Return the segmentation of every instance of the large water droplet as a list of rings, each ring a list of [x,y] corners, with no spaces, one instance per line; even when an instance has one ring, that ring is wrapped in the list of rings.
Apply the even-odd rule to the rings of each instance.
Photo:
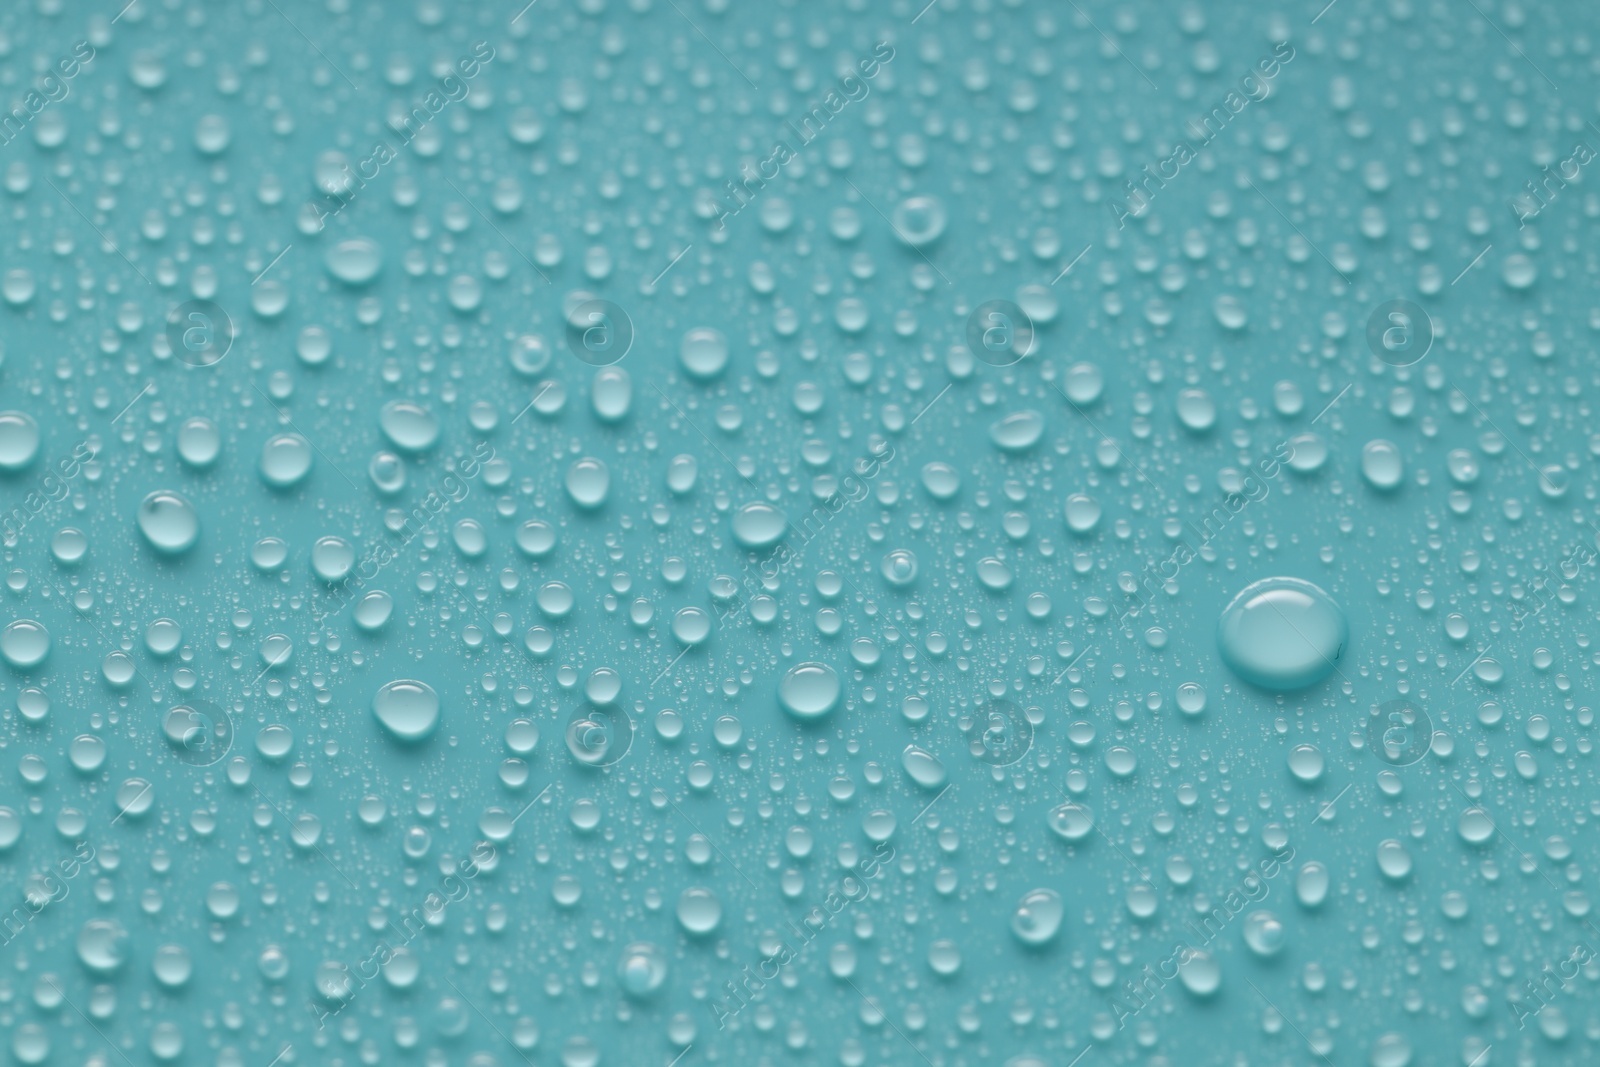
[[[32,668],[42,662],[49,652],[51,640],[48,630],[38,621],[27,619],[18,619],[9,624],[0,633],[0,655],[13,667],[24,670]]]
[[[1291,690],[1313,685],[1335,671],[1349,640],[1349,626],[1343,611],[1322,588],[1297,578],[1275,577],[1251,583],[1223,610],[1217,634],[1221,657],[1234,672],[1252,684],[1271,690]]]
[[[770,504],[762,502],[754,502],[744,506],[735,513],[732,522],[733,533],[739,544],[748,549],[755,550],[764,549],[776,544],[783,536],[787,528],[787,519],[782,511]]]
[[[0,470],[9,471],[21,470],[31,464],[39,451],[40,431],[34,419],[25,413],[18,411],[0,411]]]
[[[826,715],[834,709],[841,695],[841,682],[834,669],[822,663],[806,662],[791,668],[781,680],[778,695],[781,706],[792,716],[803,721],[816,719]]]
[[[389,682],[379,689],[373,700],[373,712],[382,725],[395,737],[407,741],[417,741],[429,737],[436,727],[440,716],[440,703],[437,693],[427,684],[419,681],[402,679]]]
[[[182,553],[194,545],[199,537],[199,517],[190,502],[176,492],[160,490],[151,493],[141,502],[137,514],[137,524],[148,542],[159,551],[170,554]]]
[[[1061,926],[1064,915],[1064,904],[1058,892],[1042,888],[1032,890],[1023,896],[1012,917],[1011,928],[1018,939],[1029,945],[1042,945],[1053,939]]]

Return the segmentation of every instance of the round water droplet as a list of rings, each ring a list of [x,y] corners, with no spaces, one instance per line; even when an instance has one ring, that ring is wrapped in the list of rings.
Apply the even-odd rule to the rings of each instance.
[[[107,974],[117,970],[125,963],[128,934],[116,921],[108,919],[93,919],[84,924],[77,939],[77,954],[84,966],[97,973]]]
[[[1319,780],[1323,773],[1325,765],[1323,754],[1317,747],[1311,744],[1301,744],[1294,747],[1290,752],[1288,760],[1291,773],[1300,781],[1310,783]]]
[[[721,331],[708,327],[698,327],[685,332],[680,347],[680,360],[685,371],[693,378],[703,381],[714,379],[724,371],[729,359],[729,347],[727,339]]]
[[[661,987],[667,975],[668,963],[666,955],[659,947],[649,942],[634,942],[625,947],[618,968],[619,983],[628,995],[636,997],[646,997]]]
[[[696,607],[687,607],[677,612],[672,621],[671,627],[674,638],[684,645],[692,647],[703,643],[711,635],[712,623],[711,616],[705,611]]]
[[[1496,832],[1491,818],[1484,809],[1474,807],[1464,810],[1458,819],[1458,831],[1463,840],[1471,844],[1480,845],[1489,841]]]
[[[584,457],[574,462],[568,469],[566,477],[566,486],[569,496],[575,504],[586,509],[594,509],[604,504],[608,496],[610,484],[610,473],[606,465],[597,458]]]
[[[1282,923],[1273,912],[1265,910],[1257,910],[1246,917],[1243,928],[1243,937],[1250,950],[1260,957],[1269,957],[1277,954],[1284,945],[1286,934]]]
[[[353,614],[354,621],[362,629],[370,632],[379,630],[388,622],[393,610],[393,599],[386,591],[374,590],[365,594],[358,603]]]
[[[1102,516],[1102,509],[1099,503],[1087,495],[1079,493],[1069,496],[1065,502],[1064,515],[1069,529],[1078,534],[1086,534],[1094,530]]]
[[[933,754],[915,745],[908,745],[902,753],[902,765],[907,774],[917,785],[930,790],[938,790],[943,786],[948,777],[945,767]]]
[[[26,468],[36,458],[40,445],[40,432],[37,424],[31,416],[19,411],[0,411],[0,471],[16,471]]]
[[[151,493],[142,500],[137,513],[137,524],[151,546],[163,553],[176,554],[186,551],[197,542],[199,534],[199,520],[197,512],[187,499],[173,491],[162,490]]]
[[[1381,872],[1391,880],[1404,880],[1411,872],[1413,864],[1411,855],[1400,841],[1395,839],[1386,839],[1378,845],[1377,860]]]
[[[429,737],[436,727],[440,716],[440,703],[437,693],[427,684],[419,681],[402,679],[389,682],[379,689],[373,700],[373,712],[381,724],[396,738],[408,741],[417,741]]]
[[[1210,429],[1216,423],[1217,413],[1216,403],[1208,393],[1199,389],[1187,389],[1179,393],[1176,406],[1178,417],[1185,427],[1192,431],[1200,433]]]
[[[732,528],[734,536],[741,546],[754,551],[771,547],[781,540],[787,529],[787,519],[782,511],[770,504],[761,501],[744,505],[733,517]]]
[[[1028,945],[1042,945],[1052,940],[1058,932],[1064,917],[1064,905],[1059,893],[1050,889],[1034,889],[1023,896],[1012,916],[1011,927],[1017,939]]]
[[[947,217],[945,208],[939,198],[925,195],[906,198],[895,205],[892,213],[894,234],[904,243],[915,248],[925,247],[940,239],[946,227]]]
[[[306,477],[312,468],[314,455],[312,447],[306,439],[296,433],[285,433],[270,438],[263,446],[259,462],[259,473],[267,484],[275,488],[287,488],[296,485]]]
[[[185,421],[180,428],[177,437],[177,446],[180,458],[190,466],[203,469],[211,465],[219,455],[221,446],[221,433],[211,420],[201,417],[194,417]]]
[[[1221,985],[1221,969],[1215,958],[1209,953],[1203,950],[1194,950],[1179,965],[1179,977],[1184,987],[1197,996],[1205,997],[1214,994]]]
[[[692,887],[682,891],[677,906],[677,916],[680,923],[689,934],[700,936],[708,934],[717,928],[722,916],[722,908],[719,898],[708,888]]]
[[[1223,611],[1218,630],[1218,642],[1223,661],[1239,676],[1252,684],[1271,690],[1300,689],[1320,682],[1336,669],[1349,641],[1349,626],[1343,611],[1323,589],[1309,582],[1287,576],[1260,580],[1244,588]]]
[[[928,493],[938,500],[950,500],[960,491],[960,475],[953,466],[942,462],[930,462],[923,467],[921,474],[923,484]]]
[[[1044,418],[1038,411],[1024,410],[1008,416],[991,426],[989,433],[992,442],[1003,450],[1010,452],[1025,451],[1037,443],[1044,431]]]
[[[616,367],[606,367],[596,372],[591,389],[591,402],[596,416],[604,422],[617,422],[626,417],[630,411],[633,392],[631,378],[626,371]]]
[[[1086,807],[1070,801],[1053,808],[1048,816],[1048,823],[1051,830],[1064,839],[1070,841],[1078,841],[1084,838],[1093,830],[1094,824],[1092,812]]]
[[[350,285],[360,285],[370,281],[378,274],[382,264],[382,253],[376,242],[365,238],[353,238],[341,241],[330,248],[326,254],[327,269],[333,276]]]
[[[0,634],[0,654],[10,666],[22,670],[31,669],[43,661],[50,651],[51,635],[41,622],[29,619],[19,619],[8,624]]]
[[[429,410],[420,404],[406,400],[393,400],[383,406],[380,415],[380,428],[393,445],[401,450],[415,453],[427,450],[436,443],[439,433],[438,421]]]
[[[1404,477],[1404,464],[1399,447],[1392,442],[1380,438],[1366,443],[1361,454],[1361,469],[1364,477],[1374,488],[1384,491],[1390,491],[1400,486]]]
[[[818,719],[832,711],[840,699],[842,686],[838,675],[830,666],[815,662],[806,662],[791,668],[780,682],[778,698],[782,708],[792,716],[803,721]]]

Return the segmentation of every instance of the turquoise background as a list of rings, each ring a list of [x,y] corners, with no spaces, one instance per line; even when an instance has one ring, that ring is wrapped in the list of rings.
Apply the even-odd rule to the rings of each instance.
[[[0,913],[23,917],[0,945],[0,1053],[21,1063],[390,1064],[1352,1064],[1589,1064],[1597,1053],[1593,739],[1597,199],[1574,146],[1597,146],[1593,5],[1336,4],[754,3],[690,0],[312,2],[75,4],[38,0],[0,12],[0,89],[30,116],[1,148],[0,410],[31,419],[1,424],[2,628],[32,619],[51,637],[42,663],[0,662]],[[1243,587],[1267,576],[1312,581],[1344,612],[1351,642],[1321,682],[1282,694],[1245,685],[1218,656],[1217,617]],[[1295,57],[1122,227],[1128,186],[1286,40]],[[1133,1002],[1126,990],[1267,861],[1294,855],[1206,946],[1207,964]],[[869,887],[730,1019],[714,1008],[883,844]],[[820,105],[830,119],[725,226],[726,184]],[[1136,615],[1127,592],[1232,491],[1252,497]],[[438,694],[438,727],[410,743],[387,733],[371,709],[380,686],[418,679]],[[990,300],[1018,304],[1036,333],[1025,358],[974,357],[967,320]],[[1429,342],[1414,363],[1368,347],[1368,320],[1393,299],[1421,306]],[[177,492],[199,520],[193,546],[163,554],[138,525],[142,500]],[[800,663],[826,664],[841,695],[814,721],[785,711],[779,685]],[[392,555],[345,600],[313,565],[313,545],[333,536],[359,561]],[[627,354],[569,345],[568,313],[607,300]],[[168,314],[199,299],[227,347],[220,360],[184,353]],[[1061,927],[1043,946],[1013,933],[1019,900],[1040,888],[1060,895]],[[1415,708],[1433,744],[1386,761],[1378,743],[1392,701]],[[310,470],[281,488],[262,475],[263,446],[289,433]],[[31,114],[25,95],[83,43],[94,56]],[[335,215],[318,186],[394,147]],[[883,43],[894,52],[835,112],[826,95]],[[340,1002],[338,975],[384,946],[394,958]],[[408,450],[380,420],[396,400],[425,409]],[[182,705],[220,741],[186,748],[166,732]],[[214,424],[219,453],[206,465],[179,431],[195,417]],[[1243,478],[1289,439],[1299,463],[1252,488]],[[379,589],[393,601],[381,627],[358,626],[356,601]],[[422,105],[433,117],[407,140],[388,125]],[[1391,441],[1397,480],[1362,453]],[[182,629],[170,652],[148,632],[158,618]],[[459,79],[481,41],[494,57]]]

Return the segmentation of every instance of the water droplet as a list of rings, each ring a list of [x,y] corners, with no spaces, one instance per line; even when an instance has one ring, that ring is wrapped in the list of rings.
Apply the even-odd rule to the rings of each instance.
[[[1218,630],[1218,644],[1223,659],[1234,672],[1250,683],[1271,690],[1293,690],[1316,684],[1335,671],[1349,641],[1349,625],[1341,608],[1318,586],[1296,578],[1276,577],[1256,581],[1241,591],[1223,611]]]
[[[1017,906],[1012,918],[1011,927],[1016,937],[1024,943],[1030,945],[1044,945],[1055,937],[1062,923],[1065,910],[1061,896],[1056,891],[1049,889],[1034,889],[1025,894]]]
[[[179,554],[191,548],[199,538],[199,518],[193,506],[183,496],[169,490],[158,490],[145,497],[138,508],[137,524],[148,542],[158,551],[168,554]]]
[[[382,253],[376,242],[366,238],[352,238],[338,242],[326,252],[326,267],[333,276],[350,285],[362,285],[372,280],[378,273],[382,264]]]
[[[942,763],[931,753],[915,745],[908,745],[902,753],[902,765],[909,777],[918,785],[926,789],[937,790],[942,787],[947,779],[947,773]]]
[[[1404,463],[1398,446],[1388,440],[1376,439],[1364,445],[1361,457],[1361,470],[1368,483],[1377,489],[1384,491],[1394,490],[1402,483],[1404,476]]]
[[[729,359],[729,347],[727,339],[721,331],[708,327],[698,327],[685,332],[680,347],[680,360],[684,369],[692,378],[702,381],[708,381],[717,377],[724,371]]]
[[[823,663],[807,662],[791,668],[780,682],[778,697],[782,708],[795,718],[805,721],[821,718],[833,710],[841,696],[841,683],[836,671]]]
[[[31,416],[19,411],[2,411],[0,415],[0,471],[16,471],[24,469],[34,461],[40,446],[40,432],[37,424]]]
[[[1019,452],[1027,450],[1037,443],[1044,431],[1044,418],[1038,411],[1024,410],[1008,416],[992,425],[989,432],[994,444],[1007,452]]]
[[[732,521],[733,535],[742,547],[753,550],[769,548],[782,539],[788,527],[786,516],[778,508],[763,502],[755,502],[743,506],[735,514]]]
[[[18,619],[7,625],[0,633],[0,653],[9,665],[20,670],[27,670],[43,662],[50,650],[51,638],[48,630],[39,621],[28,619]]]
[[[692,935],[703,936],[715,930],[720,923],[722,915],[721,902],[712,890],[700,887],[691,887],[683,891],[679,898],[677,906],[677,917],[683,928]]]
[[[301,482],[310,472],[313,462],[313,450],[308,441],[297,433],[286,433],[272,437],[264,443],[259,462],[259,473],[266,483],[275,488],[289,488]]]
[[[396,738],[407,741],[417,741],[429,737],[436,727],[440,716],[440,703],[437,693],[427,684],[419,681],[402,679],[389,682],[379,689],[373,700],[373,712],[383,726]]]
[[[380,413],[380,427],[383,433],[396,448],[413,453],[425,451],[436,443],[439,433],[438,421],[428,409],[416,402],[405,400],[393,400],[384,405]]]
[[[568,469],[566,477],[566,486],[569,496],[575,504],[586,509],[595,509],[604,504],[608,496],[610,484],[610,471],[600,459],[585,457],[574,462]]]

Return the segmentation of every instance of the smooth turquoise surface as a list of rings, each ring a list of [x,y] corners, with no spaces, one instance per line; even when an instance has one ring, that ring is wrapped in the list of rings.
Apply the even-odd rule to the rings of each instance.
[[[640,0],[247,0],[25,1],[0,14],[0,391],[0,1061],[33,1064],[965,1067],[1586,1065],[1600,1060],[1600,937],[1594,904],[1597,491],[1597,21],[1594,5],[1338,0],[1331,4]]]

